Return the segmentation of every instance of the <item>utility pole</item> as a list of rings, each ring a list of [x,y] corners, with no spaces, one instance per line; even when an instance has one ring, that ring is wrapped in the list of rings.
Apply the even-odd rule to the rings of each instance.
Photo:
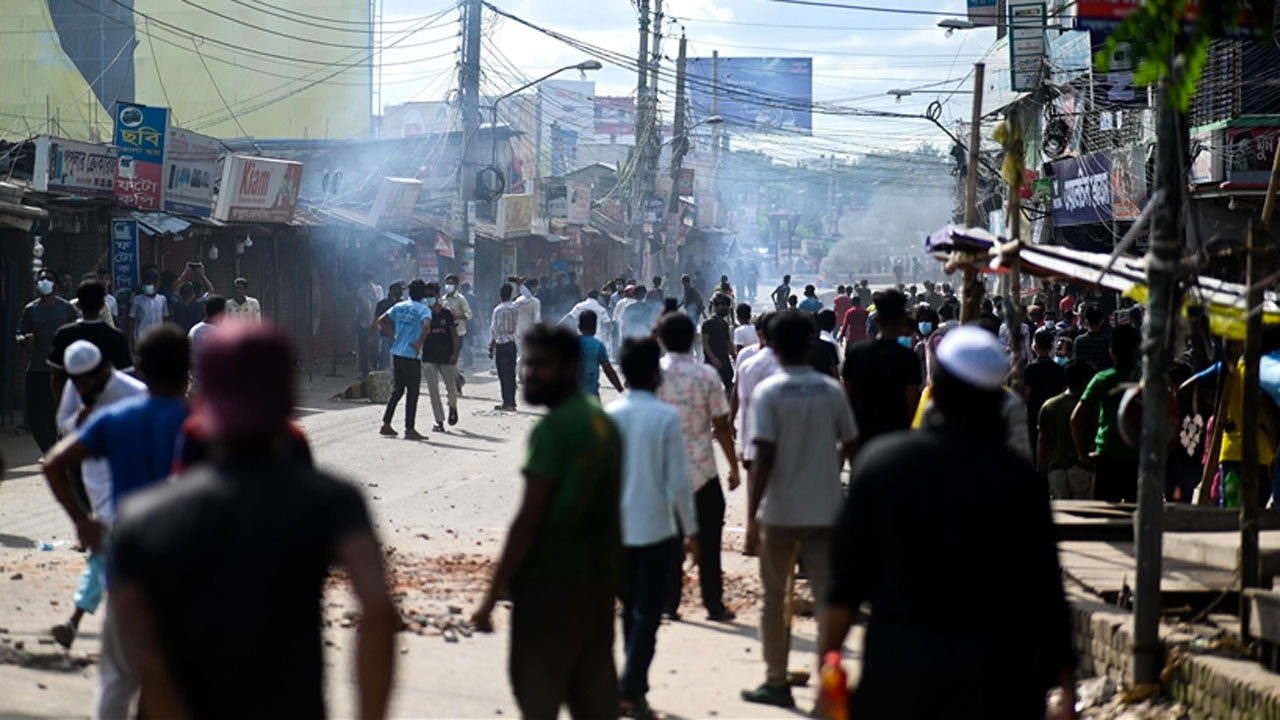
[[[643,180],[642,191],[646,198],[658,195],[656,181],[662,143],[661,122],[658,105],[659,71],[661,52],[660,44],[662,36],[662,0],[653,0],[654,15],[651,21],[652,41],[648,60],[650,76],[648,84],[648,120],[650,132],[647,137],[646,151],[648,158],[645,164],[646,175]],[[655,225],[653,229],[655,237],[660,229]]]
[[[966,230],[977,226],[977,198],[978,170],[980,155],[982,106],[984,86],[985,63],[977,63],[974,67],[974,88],[968,156],[964,222]],[[964,264],[961,292],[961,322],[969,322],[977,317],[981,296],[980,287],[976,281],[976,272],[971,261]]]
[[[1016,183],[1010,183],[1008,204],[1010,244],[1014,249],[1010,260],[1009,289],[1006,300],[1006,314],[1009,333],[1009,342],[1013,355],[1011,387],[1015,394],[1021,395],[1025,386],[1025,357],[1022,351],[1023,345],[1023,310],[1021,298],[1021,185],[1025,177],[1019,177]],[[1019,110],[1014,109],[1007,118],[1010,137],[1015,138],[1020,142],[1022,137]],[[1021,165],[1022,145],[1015,150]]]
[[[1141,383],[1143,410],[1139,452],[1138,497],[1135,534],[1136,576],[1134,606],[1134,679],[1137,684],[1157,683],[1164,663],[1158,631],[1161,612],[1160,580],[1161,576],[1164,487],[1169,436],[1168,417],[1168,379],[1174,310],[1181,307],[1178,274],[1184,241],[1181,202],[1184,180],[1181,165],[1183,149],[1179,130],[1187,120],[1174,105],[1168,90],[1173,81],[1167,77],[1160,87],[1157,132],[1156,183],[1164,199],[1152,218],[1150,247],[1146,257],[1149,294],[1147,316],[1143,326],[1143,373]]]
[[[674,217],[678,219],[679,207],[679,188],[683,157],[687,150],[686,126],[685,122],[686,106],[685,81],[686,73],[686,37],[682,34],[679,43],[677,65],[674,128],[674,138],[672,146],[671,173],[672,183],[666,212],[669,218]],[[675,227],[675,233],[666,237],[666,242],[673,245],[678,242],[679,224],[674,225],[668,220],[666,224],[668,228]],[[664,270],[671,271],[675,268],[665,268],[665,258],[670,254],[664,252]]]
[[[459,170],[459,186],[461,206],[461,233],[459,239],[464,247],[472,244],[468,204],[475,199],[476,174],[481,165],[478,159],[476,137],[480,123],[479,92],[482,0],[465,0],[463,57],[459,70],[459,81],[461,100],[462,155]],[[478,282],[479,277],[478,268],[472,267],[473,282]]]
[[[650,156],[648,146],[651,125],[649,121],[648,61],[649,57],[649,0],[638,0],[639,28],[639,39],[637,89],[637,105],[635,143],[632,153],[633,169],[631,183],[631,220],[633,227],[637,225],[637,219],[643,222],[644,203],[652,183],[646,181],[649,172],[646,166]],[[643,225],[639,224],[637,235],[635,272],[642,274],[648,237],[642,232]]]

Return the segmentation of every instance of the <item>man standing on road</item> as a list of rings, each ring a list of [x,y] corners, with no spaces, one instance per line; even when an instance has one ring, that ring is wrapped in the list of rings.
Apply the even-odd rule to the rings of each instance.
[[[678,572],[682,557],[681,534],[685,537],[684,549],[696,556],[698,525],[695,517],[689,463],[682,434],[680,414],[655,395],[664,378],[659,368],[660,348],[653,338],[624,341],[619,355],[630,390],[605,408],[622,435],[624,457],[621,502],[623,565],[626,571],[621,585],[625,662],[620,681],[619,717],[652,717],[646,698],[649,689],[648,676],[672,571]]]
[[[1097,372],[1101,372],[1112,368],[1113,362],[1109,352],[1111,345],[1110,333],[1106,330],[1105,316],[1101,308],[1096,303],[1091,303],[1085,307],[1083,316],[1088,330],[1074,339],[1075,357],[1091,362]]]
[[[158,274],[153,270],[147,270],[142,277],[141,293],[135,294],[131,301],[128,321],[129,335],[135,345],[153,328],[160,325],[170,318],[171,312],[167,297],[157,291]]]
[[[218,329],[225,317],[226,299],[219,295],[212,295],[205,301],[204,320],[192,327],[188,334],[189,343],[191,347],[192,367],[190,392],[192,396],[198,395],[200,389],[201,373],[200,352],[204,343],[212,333]]]
[[[385,409],[380,434],[386,436],[398,435],[391,424],[395,410],[402,396],[407,393],[405,412],[405,438],[412,440],[425,439],[415,428],[417,405],[420,392],[421,376],[421,352],[422,346],[431,329],[432,310],[423,302],[426,292],[426,284],[420,279],[415,279],[409,285],[409,298],[393,306],[377,320],[380,327],[394,332],[394,341],[391,351],[393,363],[393,390]]]
[[[1046,401],[1039,411],[1037,442],[1037,469],[1047,480],[1050,494],[1053,499],[1094,499],[1094,477],[1092,472],[1080,464],[1072,437],[1071,418],[1074,410],[1095,372],[1086,361],[1076,359],[1069,362],[1065,369],[1067,388],[1065,392]]]
[[[577,328],[579,317],[585,312],[594,312],[597,316],[597,331],[606,341],[613,335],[612,324],[608,311],[600,302],[600,291],[592,289],[588,292],[586,299],[576,304],[560,319],[559,324],[567,328]]]
[[[1055,683],[1063,689],[1061,718],[1074,717],[1074,659],[1070,617],[1065,600],[1047,494],[1029,464],[1007,449],[1002,428],[1003,382],[1009,368],[1007,351],[992,333],[970,325],[950,331],[940,343],[933,399],[939,418],[924,430],[883,436],[864,447],[853,465],[849,493],[832,541],[832,579],[819,620],[819,655],[840,650],[865,601],[873,607],[864,643],[862,677],[847,710],[851,717],[926,720],[937,718],[1045,718],[1045,692]],[[1000,584],[1013,566],[1019,568],[1020,602],[998,607],[983,597],[983,589]],[[972,690],[994,676],[1003,679],[1001,693],[976,693]],[[947,587],[947,600],[940,602],[936,591]],[[919,686],[921,677],[931,678],[928,689]]]
[[[732,301],[728,295],[718,294],[712,300],[712,315],[701,324],[701,335],[705,362],[714,368],[723,386],[725,397],[730,392],[733,384],[733,350],[730,346],[731,334],[728,318]]]
[[[584,311],[578,318],[579,341],[581,351],[579,377],[579,388],[589,396],[599,399],[599,377],[602,369],[613,386],[619,393],[625,392],[623,386],[609,359],[609,355],[604,343],[595,337],[597,328],[596,313],[591,311]]]
[[[253,321],[261,321],[262,317],[261,306],[258,299],[247,296],[248,280],[240,276],[233,281],[233,297],[227,301],[227,312],[229,317],[246,319]]]
[[[853,286],[837,286],[836,295],[834,299],[832,308],[836,316],[837,326],[842,325],[846,313],[852,305],[852,298]]]
[[[50,452],[42,469],[56,499],[73,521],[79,543],[91,552],[106,552],[110,567],[112,550],[106,546],[106,530],[103,519],[89,513],[72,493],[67,482],[67,471],[88,459],[106,459],[110,469],[112,506],[119,510],[127,496],[165,480],[173,464],[176,440],[187,413],[185,394],[188,378],[190,351],[186,335],[173,325],[163,325],[149,332],[139,343],[139,368],[147,384],[149,395],[121,402],[89,421],[75,433],[64,438]],[[99,665],[99,687],[94,701],[98,718],[126,718],[142,667],[131,667],[122,643],[124,634],[113,602],[104,617]]]
[[[690,276],[686,274],[682,276],[681,280],[683,289],[683,295],[681,303],[681,308],[692,318],[698,320],[702,318],[705,307],[702,295],[697,288],[693,284]]]
[[[743,361],[739,367],[733,401],[731,403],[731,412],[736,420],[743,467],[750,472],[758,449],[753,442],[754,430],[751,418],[751,407],[753,394],[757,386],[766,379],[779,371],[781,366],[775,352],[769,343],[770,324],[777,313],[766,313],[757,319],[756,329],[761,340],[760,349]]]
[[[394,674],[394,635],[399,620],[384,580],[380,549],[361,495],[351,485],[314,471],[289,455],[288,418],[293,409],[293,356],[287,339],[278,331],[256,324],[237,324],[211,338],[205,348],[205,393],[198,413],[212,445],[209,460],[184,473],[177,482],[158,485],[129,497],[119,510],[111,562],[111,610],[118,618],[120,634],[141,681],[143,711],[148,717],[325,716],[320,596],[332,565],[341,565],[358,601],[361,619],[355,656],[361,718],[384,718]]]
[[[381,316],[375,314],[377,305],[383,296],[383,289],[374,282],[374,274],[372,270],[362,270],[361,283],[355,294],[355,328],[359,373],[362,378],[373,368],[374,362],[370,356],[377,350],[369,340],[374,321]]]
[[[623,310],[620,325],[623,338],[641,338],[651,335],[656,318],[661,307],[661,301],[655,302],[643,286],[636,286],[634,296],[634,301]]]
[[[1071,418],[1073,438],[1080,464],[1095,472],[1095,497],[1107,502],[1137,501],[1138,452],[1124,441],[1119,428],[1119,408],[1122,398],[1121,384],[1138,382],[1141,374],[1138,362],[1139,334],[1131,325],[1120,325],[1110,333],[1110,359],[1112,364],[1094,376],[1081,396]],[[1089,437],[1090,419],[1096,419],[1096,436]],[[1077,357],[1081,356],[1077,339]]]
[[[864,443],[879,435],[909,428],[919,400],[922,376],[918,357],[912,349],[913,328],[907,326],[905,309],[906,299],[901,292],[891,289],[880,294],[876,302],[877,338],[847,346],[841,375]]]
[[[393,344],[393,338],[386,335],[376,318],[380,318],[392,307],[400,302],[403,297],[403,284],[397,280],[388,286],[388,295],[377,303],[374,313],[375,321],[371,327],[368,342],[377,350],[373,370],[391,370],[391,348]]]
[[[787,309],[788,304],[788,300],[792,293],[790,285],[791,277],[789,274],[783,276],[782,283],[771,293],[770,297],[775,305],[775,310],[781,311]]]
[[[434,432],[445,432],[445,416],[440,396],[439,381],[443,378],[449,409],[447,421],[451,427],[458,423],[457,398],[457,364],[460,347],[460,339],[456,332],[457,321],[451,310],[441,302],[439,284],[433,281],[426,284],[425,304],[429,305],[431,312],[428,334],[422,347],[422,357],[435,424],[432,428]]]
[[[1066,377],[1064,368],[1058,365],[1052,356],[1055,335],[1053,331],[1046,328],[1041,328],[1033,335],[1033,350],[1037,358],[1026,365],[1024,372],[1026,392],[1026,401],[1030,448],[1038,448],[1037,433],[1039,414],[1045,402],[1061,393],[1066,386]]]
[[[822,308],[822,302],[816,295],[816,289],[814,285],[810,284],[805,286],[804,291],[804,298],[799,303],[798,309],[804,312],[816,315]]]
[[[867,328],[868,312],[862,303],[861,296],[850,298],[851,304],[842,317],[837,312],[837,318],[840,323],[838,339],[843,340],[847,346],[863,341],[867,336]]]
[[[500,386],[502,403],[494,408],[503,411],[514,411],[516,407],[516,377],[517,344],[521,310],[511,299],[514,290],[511,284],[503,284],[499,289],[500,304],[493,309],[490,333],[491,337],[488,353],[489,357],[495,361]]]
[[[751,415],[758,456],[749,474],[749,498],[746,542],[749,550],[758,549],[763,594],[760,633],[766,669],[765,683],[754,689],[741,692],[745,701],[788,708],[795,706],[786,674],[791,638],[786,616],[788,582],[798,558],[803,562],[819,613],[823,612],[827,597],[831,534],[843,497],[839,470],[853,454],[858,429],[839,383],[809,367],[809,358],[816,331],[811,314],[800,312],[783,312],[770,323],[770,343],[782,365],[782,371],[761,382],[754,392]]]
[[[522,337],[535,325],[543,321],[543,312],[542,302],[536,295],[539,287],[537,279],[525,279],[517,277],[510,277],[507,281],[515,284],[519,296],[514,299],[514,303],[519,313],[517,331],[517,337]],[[554,311],[552,318],[559,313]]]
[[[577,389],[580,342],[569,330],[539,325],[525,337],[524,393],[530,405],[546,405],[550,411],[531,429],[523,469],[526,489],[489,587],[471,621],[478,631],[492,631],[492,609],[508,591],[513,602],[509,670],[513,690],[523,717],[532,720],[555,720],[563,703],[575,720],[617,717],[618,688],[613,657],[615,602],[620,572],[620,487],[623,455],[619,431],[603,410]]]
[[[85,340],[93,344],[112,367],[126,373],[133,373],[133,358],[129,348],[128,340],[122,332],[108,325],[102,318],[105,308],[105,287],[96,279],[83,280],[75,293],[82,317],[74,322],[60,327],[54,336],[47,359],[48,366],[52,368],[56,399],[60,401],[64,383],[66,379],[63,362],[68,346],[79,340]]]
[[[698,560],[701,595],[710,621],[728,622],[734,619],[734,613],[724,605],[721,563],[721,542],[725,511],[725,498],[719,482],[712,441],[717,441],[729,465],[728,485],[731,492],[740,485],[729,417],[729,407],[719,378],[711,367],[699,362],[690,354],[694,333],[693,321],[683,314],[673,313],[664,317],[659,326],[659,336],[668,354],[661,360],[662,382],[658,389],[658,398],[676,408],[679,413],[683,431],[684,445],[690,463],[698,528]],[[678,561],[672,568],[668,592],[663,610],[668,615],[677,617],[682,591],[682,573]]]
[[[735,311],[737,325],[733,332],[734,360],[736,366],[738,355],[744,348],[758,345],[758,337],[751,319],[752,307],[747,303],[743,302],[738,304]]]
[[[456,322],[456,332],[459,338],[460,350],[459,356],[462,366],[470,366],[472,359],[472,342],[474,338],[468,335],[468,327],[474,316],[470,303],[459,289],[459,276],[451,274],[446,276],[442,304],[451,311]],[[466,381],[459,365],[455,364],[457,371],[457,380],[456,385],[458,394],[462,394],[462,389]]]
[[[56,273],[42,269],[36,285],[39,296],[24,307],[19,323],[17,343],[28,348],[28,360],[25,379],[24,412],[25,423],[42,453],[47,453],[57,441],[55,418],[55,395],[57,391],[53,384],[52,369],[48,362],[52,345],[59,328],[77,321],[77,313],[70,303],[53,293],[58,280]]]

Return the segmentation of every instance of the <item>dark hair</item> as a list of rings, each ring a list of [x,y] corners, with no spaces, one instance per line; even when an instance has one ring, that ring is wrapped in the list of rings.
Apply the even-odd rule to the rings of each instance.
[[[791,279],[791,275],[786,273],[783,277],[783,279],[784,283],[788,283]]]
[[[862,302],[860,296],[856,295],[851,296],[852,307],[853,306],[861,307]]]
[[[647,289],[643,285],[639,285],[635,287],[633,294],[633,298],[637,301],[644,301],[648,293]]]
[[[1086,360],[1080,359],[1072,359],[1065,367],[1065,372],[1067,384],[1073,393],[1080,394],[1095,375],[1095,369],[1091,363]]]
[[[668,351],[675,353],[686,353],[690,351],[695,333],[694,321],[683,313],[676,312],[664,315],[658,326],[658,336]]]
[[[1003,429],[1002,407],[1005,393],[1002,389],[984,390],[961,380],[950,373],[945,366],[940,363],[935,366],[932,398],[935,408],[945,417],[954,422],[961,419],[972,420],[963,424],[972,427],[986,426],[991,434],[998,438],[1003,438]]]
[[[594,335],[597,330],[598,320],[596,313],[593,311],[583,311],[578,318],[578,328],[580,333],[584,335]]]
[[[398,290],[403,292],[404,288],[404,283],[401,281],[395,281],[390,283],[388,287],[388,293],[394,290]]]
[[[954,308],[949,302],[944,302],[939,307],[937,312],[941,321],[950,321],[955,319],[955,313]]]
[[[528,287],[531,291],[539,286],[539,281],[536,279],[530,279],[525,282],[526,287]]]
[[[448,284],[452,283],[456,285],[460,278],[455,274],[449,274],[445,276],[445,282]]]
[[[1112,353],[1115,357],[1117,364],[1130,364],[1136,361],[1140,340],[1138,330],[1130,325],[1119,325],[1111,331],[1110,348]]]
[[[195,284],[189,281],[182,284],[179,289],[180,296],[189,297],[195,294]]]
[[[795,311],[782,311],[775,313],[769,324],[769,339],[770,345],[783,361],[792,364],[804,362],[810,353],[814,337],[817,333],[814,321],[811,314]]]
[[[215,294],[209,296],[206,300],[204,306],[204,316],[207,320],[212,319],[225,311],[226,303],[226,299],[220,295]]]
[[[159,275],[157,271],[153,269],[142,272],[141,277],[142,283],[147,284],[153,284],[159,281]]]
[[[247,279],[243,277],[236,277],[233,282],[233,286],[244,285],[247,287],[249,283]]]
[[[737,318],[741,323],[745,323],[750,319],[752,307],[747,303],[744,302],[737,305],[735,312]]]
[[[804,293],[807,295],[816,295],[816,290],[815,285],[809,284],[804,287]]]
[[[186,384],[190,367],[190,348],[187,336],[181,329],[171,323],[164,323],[149,330],[142,338],[138,345],[139,371],[149,387],[164,394],[173,394],[180,393]]]
[[[906,317],[906,305],[907,299],[903,293],[893,288],[880,293],[876,301],[877,321],[877,326],[882,329],[887,327],[895,328],[900,326]]]
[[[1035,347],[1042,349],[1048,350],[1052,348],[1056,337],[1054,331],[1047,328],[1041,328],[1033,335],[1033,340]]]
[[[649,336],[648,338],[629,338],[623,341],[619,351],[620,363],[623,373],[630,386],[649,387],[658,370],[661,352],[658,342]]]
[[[758,334],[767,339],[769,336],[769,325],[775,313],[771,312],[766,312],[756,317],[753,324]]]
[[[663,312],[676,312],[679,308],[679,301],[673,297],[664,298],[663,307]]]
[[[409,283],[408,290],[409,296],[411,300],[418,301],[424,297],[426,292],[426,283],[421,279],[414,279]]]
[[[558,326],[539,323],[533,326],[523,337],[523,342],[526,347],[543,349],[547,351],[563,364],[575,364],[579,362],[581,354],[580,343],[578,337],[568,330]]]
[[[1093,325],[1101,324],[1103,321],[1103,311],[1097,304],[1091,303],[1085,307],[1085,319],[1088,324]]]
[[[823,309],[816,316],[818,328],[829,332],[835,329],[836,325],[836,314],[834,310],[828,309]]]
[[[101,311],[105,303],[105,286],[98,280],[95,278],[83,280],[78,286],[76,296],[81,312],[87,314],[94,314]]]
[[[501,301],[505,302],[510,300],[513,294],[514,290],[510,284],[505,283],[500,286],[499,295]]]
[[[836,292],[839,296],[839,294],[843,294],[847,288],[842,284],[836,286]]]
[[[441,293],[441,288],[438,282],[434,281],[430,281],[425,284],[424,289],[426,293],[434,293],[437,297]]]
[[[598,299],[600,295],[599,291],[595,289],[591,289],[586,294],[588,298]]]

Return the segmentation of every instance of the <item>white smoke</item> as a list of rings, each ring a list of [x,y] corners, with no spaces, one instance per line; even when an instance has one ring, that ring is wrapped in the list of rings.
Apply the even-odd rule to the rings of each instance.
[[[908,197],[900,191],[876,193],[864,208],[847,208],[837,224],[840,238],[822,261],[821,269],[826,277],[844,277],[851,273],[861,274],[867,265],[883,258],[896,257],[920,257],[922,263],[934,262],[923,254],[925,237],[952,220],[953,198],[946,190],[935,187],[919,187]]]

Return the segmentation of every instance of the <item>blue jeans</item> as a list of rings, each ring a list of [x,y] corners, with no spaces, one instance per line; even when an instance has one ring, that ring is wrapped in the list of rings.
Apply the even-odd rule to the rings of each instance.
[[[106,561],[104,553],[91,553],[86,556],[87,566],[81,575],[74,599],[75,607],[90,614],[94,614],[101,602],[106,572]]]
[[[625,663],[620,682],[620,694],[622,699],[633,702],[643,700],[649,688],[647,676],[656,648],[656,634],[661,623],[662,609],[673,562],[677,561],[680,538],[674,537],[648,546],[623,548],[624,572],[622,590]]]

